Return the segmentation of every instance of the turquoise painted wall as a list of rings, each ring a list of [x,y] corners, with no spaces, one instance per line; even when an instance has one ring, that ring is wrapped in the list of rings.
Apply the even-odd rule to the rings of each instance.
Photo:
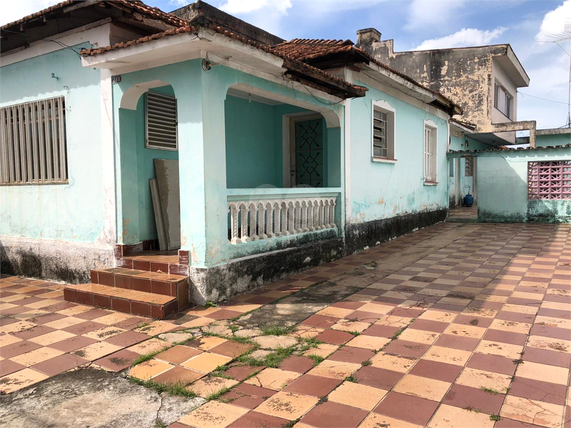
[[[229,87],[236,84],[258,88],[306,105],[308,109],[322,110],[332,126],[337,126],[337,132],[342,135],[341,118],[342,106],[327,104],[327,100],[319,100],[309,94],[232,69],[219,65],[206,72],[202,70],[201,60],[193,60],[141,71],[123,74],[121,82],[113,86],[115,110],[115,135],[120,137],[122,142],[136,139],[128,125],[136,111],[119,107],[122,101],[140,93],[142,84],[158,80],[171,84],[178,101],[179,147],[181,205],[181,237],[182,249],[189,251],[190,263],[195,266],[211,266],[229,261],[227,231],[227,185],[226,162],[225,125],[225,101]],[[133,183],[137,183],[137,176],[132,174],[132,162],[121,149],[118,155],[121,159],[121,168],[118,172],[118,222],[119,240],[128,243],[132,230],[130,225],[139,224],[138,206],[130,192]]]
[[[448,208],[448,175],[446,155],[448,143],[448,128],[447,121],[394,97],[388,95],[370,86],[365,97],[352,100],[350,106],[351,137],[350,135],[350,163],[349,167],[350,183],[347,183],[351,209],[348,222],[357,223],[414,213]],[[371,154],[372,136],[372,101],[385,100],[396,112],[396,163],[373,162]],[[438,185],[432,186],[424,185],[423,175],[424,153],[424,120],[431,120],[437,125],[438,137],[437,165],[438,171]],[[356,84],[367,86],[360,82]]]
[[[276,159],[282,146],[275,141],[276,136],[274,116],[274,106],[231,96],[227,96],[225,104],[226,166],[227,182],[228,188],[254,188],[264,185],[270,185],[277,186],[277,179],[283,168],[276,169],[277,164]],[[278,127],[281,131],[281,123]]]
[[[571,144],[571,133],[565,133],[567,134],[547,135],[536,135],[536,147],[554,146],[561,145],[566,145]]]
[[[271,105],[227,95],[225,105],[225,126],[227,163],[226,165],[227,183],[228,188],[253,188],[269,186],[280,187],[284,186],[283,169],[284,163],[283,138],[283,121],[284,115],[303,113],[311,113],[311,111],[287,104]],[[324,141],[327,148],[327,136],[324,120]]]
[[[571,222],[571,200],[528,200],[528,161],[571,160],[571,154],[569,149],[546,149],[521,152],[509,151],[498,153],[482,154],[478,156],[477,176],[479,193],[478,211],[479,221],[504,222],[544,221],[551,222]]]
[[[88,242],[107,240],[104,235],[105,202],[102,169],[104,162],[112,162],[112,159],[103,159],[101,135],[100,71],[82,67],[80,57],[69,48],[57,51],[0,68],[0,106],[65,95],[69,184],[45,185],[0,186],[0,235]],[[90,47],[89,43],[73,46],[74,51]],[[57,78],[52,79],[52,72]]]

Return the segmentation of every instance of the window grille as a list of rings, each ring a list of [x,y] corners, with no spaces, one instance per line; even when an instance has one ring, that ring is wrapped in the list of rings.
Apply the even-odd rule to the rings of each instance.
[[[177,150],[177,103],[174,97],[150,91],[146,95],[146,148],[169,150]]]
[[[379,157],[388,158],[387,130],[387,113],[375,108],[374,110],[373,133],[373,154],[375,157]]]
[[[0,185],[51,183],[68,183],[65,114],[65,101],[64,96],[0,108]]]
[[[533,200],[560,200],[571,199],[571,161],[542,161],[540,162],[528,162],[528,199]]]
[[[466,157],[465,160],[465,176],[473,176],[473,157]]]
[[[433,127],[425,125],[424,130],[424,178],[425,182],[435,183],[437,180],[437,129]]]

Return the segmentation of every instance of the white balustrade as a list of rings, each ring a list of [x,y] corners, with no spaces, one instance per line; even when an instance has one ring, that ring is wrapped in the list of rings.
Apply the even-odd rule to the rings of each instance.
[[[316,196],[314,197],[298,197],[286,199],[272,199],[251,201],[243,200],[233,200],[228,202],[228,209],[230,224],[230,244],[237,244],[276,237],[287,236],[308,232],[336,228],[335,217],[336,196]]]

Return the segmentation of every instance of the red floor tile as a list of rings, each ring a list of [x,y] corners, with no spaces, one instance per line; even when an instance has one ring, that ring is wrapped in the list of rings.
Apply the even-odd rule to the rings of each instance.
[[[325,402],[315,407],[302,418],[300,422],[318,428],[355,428],[365,417],[369,413],[361,409],[332,402]]]
[[[390,392],[385,398],[373,411],[377,413],[408,422],[420,425],[426,425],[440,403],[421,398],[394,392]]]

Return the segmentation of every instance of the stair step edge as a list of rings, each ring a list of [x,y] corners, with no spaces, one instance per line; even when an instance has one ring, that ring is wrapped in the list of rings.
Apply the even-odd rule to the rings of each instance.
[[[177,297],[158,294],[156,294],[140,291],[120,288],[101,284],[88,283],[86,284],[82,284],[65,287],[67,289],[94,294],[132,301],[147,303],[155,305],[165,305],[174,301]]]

